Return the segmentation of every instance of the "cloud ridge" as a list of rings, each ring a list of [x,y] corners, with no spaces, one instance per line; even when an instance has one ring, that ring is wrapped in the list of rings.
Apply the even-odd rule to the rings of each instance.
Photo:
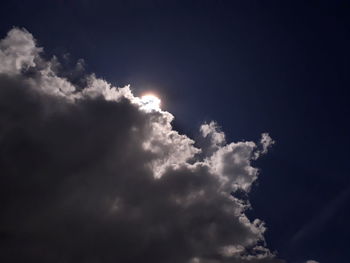
[[[265,154],[274,142],[266,132],[259,143],[248,141],[227,143],[224,134],[215,122],[205,123],[200,128],[203,139],[208,141],[206,147],[195,146],[194,140],[174,130],[171,124],[174,115],[159,108],[145,110],[143,100],[133,94],[129,86],[116,87],[92,74],[81,77],[83,85],[79,87],[59,72],[57,59],[45,60],[42,56],[43,49],[37,45],[33,36],[26,29],[13,28],[0,43],[0,166],[2,170],[0,178],[0,208],[3,215],[0,220],[0,258],[2,262],[139,262],[168,263],[264,262],[273,263],[282,262],[266,246],[264,235],[266,228],[264,222],[259,219],[249,220],[245,213],[250,207],[249,202],[236,196],[236,192],[249,193],[258,176],[259,170],[252,166],[252,161]],[[82,63],[78,62],[77,67],[81,68]]]

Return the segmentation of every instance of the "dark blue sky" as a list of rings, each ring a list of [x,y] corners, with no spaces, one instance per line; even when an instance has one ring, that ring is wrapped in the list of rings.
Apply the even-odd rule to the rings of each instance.
[[[350,139],[349,116],[350,3],[346,1],[228,1],[221,0],[203,1],[93,1],[88,0],[26,1],[13,0],[2,2],[0,10],[0,33],[3,37],[12,26],[24,27],[35,36],[48,55],[71,53],[72,62],[82,57],[87,63],[87,71],[93,72],[118,86],[130,84],[137,94],[149,89],[157,92],[162,99],[164,107],[176,116],[175,127],[195,137],[200,123],[214,119],[220,124],[230,140],[257,140],[261,132],[269,132],[276,141],[273,151],[257,163],[262,170],[258,185],[252,190],[251,201],[254,209],[249,215],[265,220],[268,228],[266,238],[270,248],[278,251],[280,257],[296,263],[308,258],[325,263],[331,262],[344,263],[348,262],[350,206],[350,181],[348,168]]]

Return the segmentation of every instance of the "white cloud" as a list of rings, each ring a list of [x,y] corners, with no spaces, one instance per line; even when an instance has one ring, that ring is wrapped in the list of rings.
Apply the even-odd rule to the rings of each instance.
[[[222,184],[223,188],[226,192],[230,189],[234,190],[241,189],[249,191],[252,184],[257,178],[258,170],[251,166],[251,161],[254,156],[256,146],[254,142],[240,142],[236,143],[231,143],[219,148],[213,155],[206,160],[212,172],[218,177]]]
[[[0,73],[13,74],[19,74],[21,70],[26,68],[35,66],[35,59],[39,53],[42,49],[37,47],[33,37],[29,32],[23,29],[14,28],[8,32],[7,36],[1,41],[0,46]]]
[[[211,147],[200,149],[194,146],[194,140],[174,130],[172,125],[173,115],[158,107],[146,108],[143,99],[133,95],[129,86],[118,88],[92,74],[84,77],[85,87],[77,87],[67,78],[60,76],[56,68],[58,61],[45,61],[40,55],[41,48],[37,47],[31,33],[15,28],[0,43],[0,105],[8,115],[1,119],[0,142],[6,159],[2,165],[4,174],[10,178],[3,182],[0,189],[5,194],[10,189],[17,199],[6,199],[2,214],[6,215],[0,223],[17,233],[9,233],[20,239],[34,240],[16,256],[25,258],[34,256],[29,252],[45,247],[48,252],[40,256],[40,260],[48,262],[60,252],[68,263],[77,255],[81,256],[74,262],[99,261],[102,257],[107,262],[137,262],[146,259],[151,262],[205,262],[281,262],[265,245],[264,234],[266,230],[264,222],[258,219],[250,220],[244,212],[251,207],[247,202],[231,195],[232,191],[240,190],[248,194],[258,175],[258,169],[252,166],[252,161],[267,152],[273,141],[266,133],[262,134],[260,151],[254,142],[226,143],[225,135],[214,121],[200,127],[203,137],[210,139]],[[17,204],[27,205],[36,204],[35,208],[25,210],[19,217],[12,208]],[[19,155],[15,150],[17,141],[25,142]],[[23,196],[22,191],[30,194]],[[20,178],[17,182],[11,178]]]
[[[270,148],[275,142],[269,135],[268,133],[263,133],[261,138],[260,143],[262,145],[262,149],[261,153],[264,154],[266,154],[268,152],[268,148]]]
[[[219,129],[218,124],[213,121],[212,120],[209,124],[205,123],[206,124],[201,125],[200,130],[204,138],[209,137],[213,146],[220,146],[225,143],[225,134],[221,131]]]

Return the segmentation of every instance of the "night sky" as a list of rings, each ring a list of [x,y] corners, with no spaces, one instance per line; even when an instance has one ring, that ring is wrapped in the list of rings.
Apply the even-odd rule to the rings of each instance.
[[[86,84],[76,63],[88,74],[93,74],[119,88],[129,84],[135,97],[152,92],[162,100],[161,108],[174,115],[173,129],[195,140],[194,146],[203,149],[215,147],[202,155],[215,150],[222,142],[208,146],[201,140],[200,126],[205,123],[213,129],[210,134],[213,143],[215,135],[225,133],[227,142],[259,142],[261,134],[268,133],[275,142],[265,156],[263,147],[257,153],[262,156],[257,160],[251,159],[253,166],[259,168],[258,180],[249,182],[252,188],[237,191],[236,197],[243,191],[243,200],[249,199],[251,206],[245,213],[250,220],[258,218],[265,222],[266,247],[280,259],[290,263],[318,262],[323,263],[349,263],[350,182],[349,165],[350,130],[349,119],[350,3],[346,1],[235,1],[217,0],[187,1],[127,0],[107,1],[77,0],[35,1],[5,0],[0,5],[0,39],[4,39],[9,31],[15,27],[27,30],[37,41],[37,46],[42,47],[41,61],[49,61],[54,55],[60,63],[55,69],[57,76],[67,79],[80,90]],[[137,152],[137,139],[128,137],[127,127],[137,127],[141,130],[139,140],[147,133],[148,120],[153,121],[152,113],[141,113],[128,102],[112,103],[99,98],[88,99],[77,106],[63,106],[53,98],[20,91],[27,78],[39,79],[37,68],[13,75],[0,67],[0,104],[1,156],[1,202],[8,217],[0,222],[0,241],[2,262],[165,262],[185,263],[194,250],[201,254],[209,243],[200,248],[186,247],[176,233],[174,259],[167,259],[168,248],[160,242],[145,241],[135,233],[123,232],[126,244],[109,234],[104,238],[100,232],[109,233],[108,223],[95,217],[85,225],[105,223],[106,228],[93,227],[98,249],[92,243],[82,244],[75,240],[70,253],[64,246],[60,247],[65,255],[60,258],[47,256],[41,238],[50,240],[48,231],[61,223],[47,223],[39,235],[29,234],[24,237],[18,227],[62,212],[58,199],[76,186],[79,180],[88,185],[81,195],[98,196],[97,189],[114,185],[110,179],[113,169],[128,172],[123,165],[112,168],[101,163],[109,163],[112,150],[104,146],[110,143],[104,137],[113,136],[114,129],[119,132],[115,140],[117,146],[135,155],[134,161],[153,160],[155,156]],[[134,202],[143,190],[161,195],[165,189],[182,189],[179,182],[164,179],[162,189],[148,179],[144,182],[135,175],[136,185],[133,198],[126,178],[117,182],[119,191],[125,193],[125,198]],[[141,253],[133,258],[123,252],[112,254],[107,248],[115,242],[120,246],[135,246],[128,238],[131,234],[146,244],[129,253]],[[17,194],[25,189],[41,189],[41,185],[48,185],[48,189],[27,194],[35,200],[20,212],[13,212],[21,201]],[[64,217],[70,226],[79,225],[94,203],[89,199],[81,214],[75,213],[71,222],[68,216]],[[217,254],[204,255],[197,261],[192,258],[192,263],[245,262],[218,258]],[[204,181],[188,184],[200,185],[213,194],[210,172],[206,171]],[[78,146],[81,151],[73,150],[65,158],[60,155],[68,151],[64,146],[76,143],[75,135],[84,139]],[[48,106],[52,104],[53,117],[42,125],[40,117]],[[74,202],[64,213],[68,214],[82,203],[79,196],[62,202]],[[58,174],[71,173],[80,175],[62,183]],[[165,171],[164,178],[174,175],[183,178],[184,170]],[[100,257],[98,253],[85,257],[79,254],[89,248],[100,252],[106,257]],[[38,200],[51,207],[60,207],[40,213]],[[22,173],[34,174],[25,178],[23,185],[14,186]],[[165,202],[158,205],[165,210],[157,220],[172,211]],[[153,215],[150,211],[142,225],[147,229],[148,220],[153,223]],[[35,213],[24,223],[13,218]],[[97,164],[85,171],[79,168],[96,160]],[[228,216],[219,212],[210,212],[222,221]],[[110,183],[96,181],[95,174],[103,173],[108,174],[100,179]],[[267,258],[257,262],[285,262]],[[27,227],[25,233],[35,233],[34,226]],[[76,231],[82,240],[88,231]],[[226,202],[217,197],[209,207],[215,207],[215,202]],[[68,158],[77,159],[76,163],[64,163]],[[69,135],[65,126],[71,128],[74,135]],[[12,120],[20,128],[12,130]],[[226,238],[217,238],[218,243],[226,242]],[[158,248],[166,252],[155,256]],[[132,167],[134,174],[143,173]],[[88,151],[102,153],[98,157]],[[123,228],[126,221],[118,219]],[[58,240],[67,238],[55,234]],[[23,254],[23,258],[15,256],[17,252]],[[96,206],[100,208],[100,201],[97,197]],[[32,161],[23,155],[34,156]],[[57,130],[57,144],[53,136]],[[34,247],[27,250],[27,242]],[[180,222],[174,229],[182,228]],[[204,208],[198,204],[197,211]],[[208,125],[213,120],[218,124]],[[97,125],[101,129],[95,133]],[[203,232],[198,238],[204,238]]]

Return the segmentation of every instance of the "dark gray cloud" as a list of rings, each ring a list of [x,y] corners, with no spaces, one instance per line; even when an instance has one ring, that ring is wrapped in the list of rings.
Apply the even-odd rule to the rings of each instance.
[[[147,101],[133,95],[129,87],[117,88],[93,75],[85,76],[79,87],[67,78],[67,74],[59,74],[60,67],[56,59],[45,61],[40,55],[42,49],[37,47],[31,33],[14,27],[0,43],[0,210],[0,262],[150,262],[154,263],[281,262],[266,246],[264,238],[265,227],[262,220],[249,220],[244,212],[250,207],[249,202],[235,197],[234,191],[248,193],[258,175],[258,169],[251,166],[251,161],[266,153],[273,140],[265,133],[259,146],[252,142],[226,143],[224,134],[214,122],[202,125],[203,140],[209,140],[203,149],[195,148],[193,140],[173,130],[171,123],[173,116]]]

